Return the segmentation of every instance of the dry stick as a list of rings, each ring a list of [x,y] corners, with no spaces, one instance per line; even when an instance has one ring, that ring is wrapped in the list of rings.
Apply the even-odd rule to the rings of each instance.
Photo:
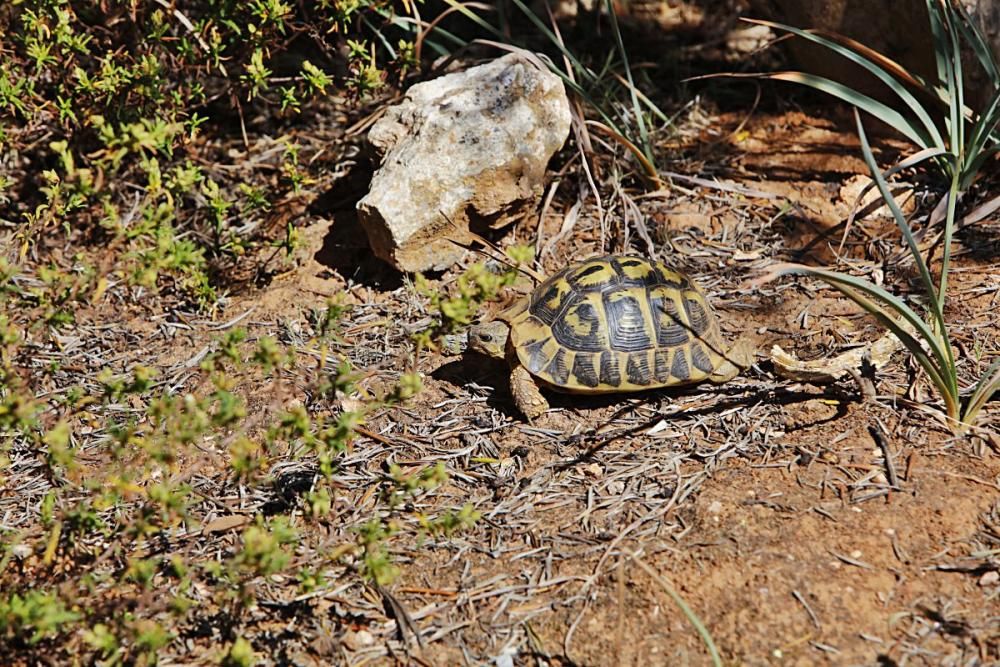
[[[802,605],[808,614],[812,622],[818,630],[822,630],[821,625],[816,615],[800,592],[796,590],[792,590],[791,593],[794,598]]]
[[[679,181],[698,186],[720,191],[743,195],[748,197],[769,200],[785,199],[783,195],[753,188],[738,184],[718,181],[663,170],[661,174],[672,181]],[[637,196],[636,199],[644,199],[669,194],[669,190],[661,189]]]
[[[552,252],[556,244],[563,240],[574,228],[579,217],[579,213],[583,204],[583,200],[579,198],[563,216],[563,221],[559,230],[554,236],[547,241],[541,252],[536,255],[539,259]],[[542,229],[540,224],[539,229]]]
[[[839,560],[847,564],[864,569],[875,570],[874,566],[868,563],[837,552],[828,548],[828,552]]]
[[[887,438],[887,429],[880,419],[876,417],[877,427],[873,426],[869,426],[869,431],[881,450],[885,464],[888,480],[891,486],[895,488],[899,488],[899,480],[892,457]]]
[[[211,49],[205,41],[192,23],[180,10],[173,7],[165,0],[154,0],[162,7],[173,14],[176,19],[193,35],[195,39],[207,56],[211,53]],[[229,76],[221,60],[218,65],[220,72],[225,78]]]
[[[382,586],[376,583],[375,586],[376,591],[380,594],[385,604],[395,617],[400,635],[404,641],[404,645],[408,650],[406,630],[413,634],[420,649],[426,648],[419,628],[407,610],[398,599]]]
[[[571,124],[576,141],[577,148],[587,182],[594,196],[598,214],[599,225],[601,230],[600,253],[604,252],[605,245],[604,232],[605,222],[603,205],[588,156],[594,154],[593,146],[584,115],[580,107],[580,100],[573,95],[570,100]],[[566,75],[572,83],[577,84],[574,68],[567,55],[568,51],[562,37],[560,29],[551,8],[550,3],[546,0],[545,5],[552,30],[558,42],[562,55]],[[578,197],[578,204],[582,207],[586,192],[582,192],[582,196]],[[546,249],[550,252],[555,243],[554,239],[547,244]],[[574,216],[570,229],[577,222]],[[564,228],[569,220],[564,217]]]
[[[246,129],[245,121],[242,106],[238,96],[234,95],[233,99],[236,105],[240,122],[240,126],[242,138],[245,148],[249,151],[250,145]]]
[[[544,230],[544,220],[552,201],[562,180],[557,177],[549,187],[539,212],[534,245],[535,257],[540,257],[540,248]]]
[[[643,214],[635,202],[621,187],[621,182],[615,182],[614,191],[621,203],[622,211],[622,215],[625,224],[626,246],[628,245],[627,241],[629,225],[628,222],[633,222],[636,231],[642,241],[646,244],[648,256],[658,261],[659,257],[656,248],[643,219]]]

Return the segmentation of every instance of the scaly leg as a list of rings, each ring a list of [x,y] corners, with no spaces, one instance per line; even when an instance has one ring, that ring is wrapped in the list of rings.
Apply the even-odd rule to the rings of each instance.
[[[516,364],[512,369],[510,382],[511,392],[518,409],[531,421],[545,413],[549,408],[549,404],[541,393],[533,376],[520,364]]]

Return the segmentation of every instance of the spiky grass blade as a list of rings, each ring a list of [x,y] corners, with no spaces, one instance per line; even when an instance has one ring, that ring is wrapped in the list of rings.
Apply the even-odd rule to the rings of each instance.
[[[963,423],[973,424],[983,406],[1000,390],[1000,359],[996,359],[991,365],[985,374],[981,377],[967,403],[962,418]]]
[[[925,291],[934,303],[937,303],[935,286],[929,270],[923,258],[916,240],[911,230],[876,162],[859,114],[855,108],[855,118],[864,159],[881,194],[892,214],[912,256],[920,274]],[[935,309],[935,317],[943,323],[943,318],[940,312],[940,306]]]
[[[992,50],[984,38],[982,33],[976,26],[975,21],[961,2],[947,4],[948,10],[957,13],[956,23],[968,42],[994,87],[1000,85],[1000,71]]]
[[[569,49],[565,47],[555,34],[545,24],[522,0],[511,0],[514,4],[552,44],[558,48],[563,56],[567,58],[572,64],[574,70],[582,79],[594,83],[598,82],[593,72],[585,66],[582,63]]]
[[[962,180],[959,186],[961,191],[966,190],[970,185],[987,159],[996,153],[1000,145],[1000,139],[997,135],[997,127],[1000,122],[1000,86],[993,94],[971,131],[965,151],[965,163],[962,168]]]
[[[631,99],[634,118],[638,128],[644,155],[649,163],[655,163],[655,159],[650,141],[649,134],[644,117],[641,103],[636,94],[637,90],[633,78],[627,52],[623,40],[614,5],[612,0],[606,0],[606,5],[619,54],[627,81]]]
[[[782,275],[801,275],[820,279],[841,292],[873,316],[883,326],[892,332],[903,344],[926,373],[943,398],[949,416],[958,420],[957,391],[953,391],[947,370],[948,355],[942,348],[941,341],[920,316],[901,300],[879,287],[865,280],[837,272],[798,264],[780,264],[769,267],[768,273],[760,279],[761,283]]]
[[[907,125],[912,133],[921,137],[921,141],[915,142],[924,147],[936,146],[943,147],[944,142],[935,124],[927,111],[907,88],[887,71],[888,62],[877,64],[855,50],[813,31],[802,30],[784,24],[766,21],[750,21],[770,28],[787,32],[825,47],[842,57],[862,67],[871,73],[897,95],[911,112],[919,119],[921,127],[907,121]],[[904,68],[894,63],[898,71]],[[883,61],[891,61],[883,56]],[[909,80],[916,81],[910,75]],[[898,127],[895,122],[892,127]]]
[[[900,299],[882,288],[866,280],[831,270],[794,263],[779,263],[767,268],[768,272],[759,280],[765,282],[782,275],[801,275],[818,278],[839,289],[843,286],[850,290],[852,294],[861,294],[877,303],[883,303],[895,313],[896,319],[900,319],[922,339],[926,342],[933,355],[936,365],[942,365],[947,359],[935,334],[922,317]],[[906,332],[906,336],[914,340],[913,334]]]
[[[960,43],[953,24],[951,12],[947,9],[942,9],[941,16],[945,31],[949,56],[946,60],[947,83],[950,103],[949,107],[950,117],[949,125],[951,151],[956,154],[964,145],[965,122],[964,107],[964,86],[962,62]]]
[[[928,148],[934,145],[930,138],[925,134],[921,126],[907,118],[891,107],[845,85],[827,78],[802,72],[778,72],[760,75],[750,75],[754,78],[765,78],[790,82],[808,86],[836,97],[854,106],[887,123],[921,148]]]
[[[459,2],[456,0],[443,0],[449,7],[448,12],[458,12],[460,13],[480,28],[499,39],[505,39],[505,35],[494,26],[477,14],[472,8],[478,8],[479,3]]]
[[[935,341],[934,349],[940,355],[939,362],[940,371],[947,382],[947,395],[957,398],[958,392],[957,376],[953,352],[948,340],[947,326],[943,314],[943,295],[935,287],[934,282],[912,230],[892,195],[888,185],[876,163],[859,114],[855,109],[855,117],[864,159],[881,194],[890,210],[905,241],[923,282],[935,326],[935,335],[926,339]],[[956,193],[953,191],[948,194],[951,199],[948,204],[951,215],[949,223],[946,215],[946,242],[950,244],[949,227],[953,227]],[[942,270],[942,288],[946,287],[946,265]],[[953,185],[957,182],[958,172],[957,167],[953,172]]]
[[[947,40],[945,34],[945,30],[936,0],[926,0],[932,37],[934,44],[934,50],[938,81],[945,82],[947,75],[947,55],[950,50],[946,48]]]
[[[616,72],[611,72],[611,75],[616,79],[625,87],[629,88],[655,117],[664,123],[672,123],[671,118],[666,115],[653,101],[640,90],[636,88],[620,75]]]

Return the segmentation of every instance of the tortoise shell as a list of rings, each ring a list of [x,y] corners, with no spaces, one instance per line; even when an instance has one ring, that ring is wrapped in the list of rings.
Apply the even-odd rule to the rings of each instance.
[[[726,348],[715,313],[701,290],[687,277],[658,262],[627,256],[604,256],[571,265],[546,279],[529,295],[498,316],[511,325],[509,348],[532,375],[557,389],[574,393],[595,393],[644,390],[654,388],[698,383],[708,378],[723,361]]]

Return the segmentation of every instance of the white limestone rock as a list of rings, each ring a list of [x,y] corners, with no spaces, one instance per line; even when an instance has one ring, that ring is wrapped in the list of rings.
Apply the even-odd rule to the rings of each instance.
[[[382,156],[381,166],[374,174],[368,194],[357,203],[358,214],[375,254],[405,272],[447,268],[465,252],[446,239],[467,243],[469,229],[498,228],[518,218],[542,193],[546,164],[567,138],[570,126],[570,109],[561,79],[521,54],[510,54],[494,61],[411,87],[402,103],[389,109],[370,131],[369,139]]]

